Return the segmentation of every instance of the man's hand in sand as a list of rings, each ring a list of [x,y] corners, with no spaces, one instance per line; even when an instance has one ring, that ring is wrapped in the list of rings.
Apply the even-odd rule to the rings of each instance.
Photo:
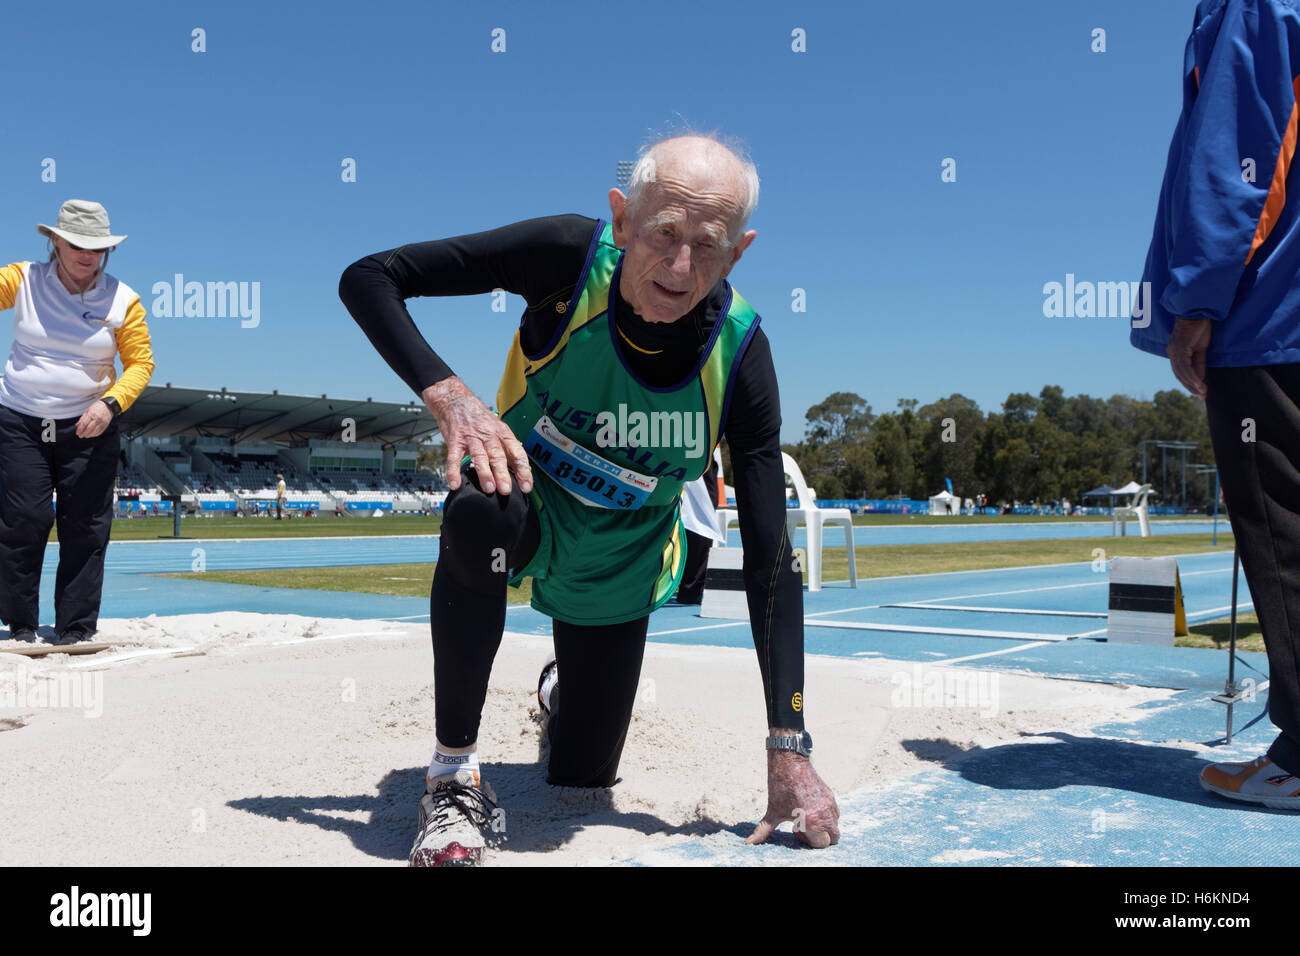
[[[746,842],[751,845],[765,842],[773,830],[783,822],[793,821],[795,834],[803,843],[815,848],[824,848],[839,842],[839,811],[834,795],[817,774],[809,759],[795,752],[768,750],[768,805],[766,813]]]
[[[423,390],[421,397],[437,421],[447,448],[446,481],[451,490],[459,489],[461,482],[460,462],[467,453],[477,472],[483,492],[507,495],[511,492],[511,471],[517,478],[522,492],[527,493],[533,488],[529,462],[523,447],[505,423],[486,406],[457,378],[453,376]]]
[[[1175,377],[1193,394],[1204,399],[1208,390],[1205,383],[1206,356],[1213,332],[1213,320],[1178,318],[1166,349]]]

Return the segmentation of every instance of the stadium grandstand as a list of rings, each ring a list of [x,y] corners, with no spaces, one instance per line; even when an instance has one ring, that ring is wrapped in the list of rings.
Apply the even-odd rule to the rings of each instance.
[[[273,514],[280,475],[284,476],[286,514],[427,513],[440,508],[448,490],[440,476],[418,469],[420,445],[438,433],[436,420],[418,403],[399,404],[352,399],[179,387],[150,385],[119,419],[121,439],[115,506],[116,515],[170,513],[173,498],[179,498],[182,514],[213,517]]]

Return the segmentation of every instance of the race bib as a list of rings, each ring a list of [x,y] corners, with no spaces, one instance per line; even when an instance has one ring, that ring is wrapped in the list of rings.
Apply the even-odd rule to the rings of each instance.
[[[547,473],[562,488],[588,506],[617,510],[635,510],[642,506],[657,486],[657,478],[642,475],[608,461],[563,435],[548,417],[543,414],[529,436],[526,451],[534,465]]]

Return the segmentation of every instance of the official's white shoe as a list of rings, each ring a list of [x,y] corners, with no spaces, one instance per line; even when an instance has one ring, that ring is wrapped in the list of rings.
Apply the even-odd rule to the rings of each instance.
[[[1300,779],[1277,766],[1266,756],[1260,756],[1253,761],[1245,763],[1220,763],[1207,765],[1199,775],[1202,788],[1232,800],[1254,803],[1276,809],[1300,810]]]
[[[460,770],[428,779],[426,792],[419,803],[419,831],[409,857],[409,867],[470,866],[480,865],[489,837],[502,829],[503,814],[497,805],[495,794],[475,771]]]

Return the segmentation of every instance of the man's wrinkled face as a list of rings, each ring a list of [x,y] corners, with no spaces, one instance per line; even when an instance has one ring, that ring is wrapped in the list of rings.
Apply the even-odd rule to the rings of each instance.
[[[728,274],[755,235],[751,230],[737,244],[728,239],[744,210],[735,184],[716,177],[675,176],[661,165],[658,180],[645,188],[638,208],[629,216],[622,192],[611,192],[615,244],[625,247],[619,292],[644,320],[652,322],[673,322],[688,314],[720,279]]]

